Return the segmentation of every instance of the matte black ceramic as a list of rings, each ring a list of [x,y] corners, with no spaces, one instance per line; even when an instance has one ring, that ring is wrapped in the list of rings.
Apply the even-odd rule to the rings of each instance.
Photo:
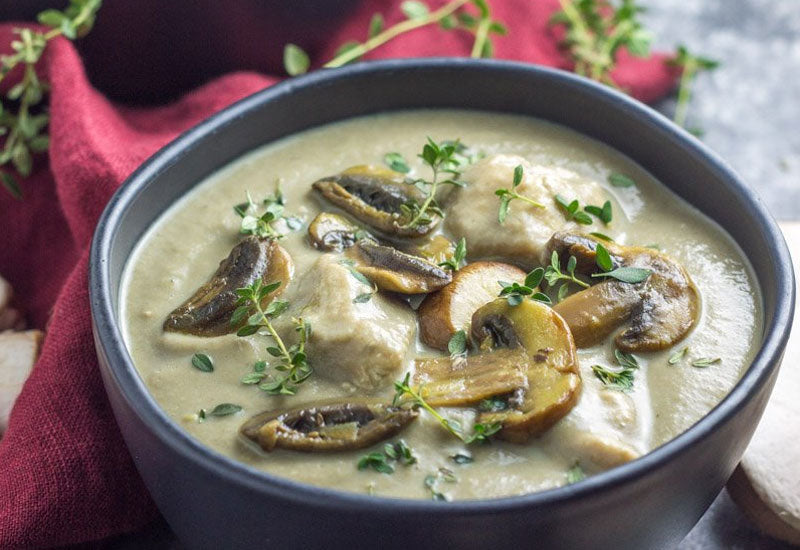
[[[91,254],[90,293],[97,351],[107,392],[123,435],[144,480],[169,524],[188,547],[215,549],[264,548],[658,548],[674,546],[690,530],[722,488],[745,449],[766,404],[788,337],[794,304],[794,284],[789,255],[780,232],[756,195],[701,143],[647,107],[615,91],[567,73],[510,62],[432,59],[368,63],[293,79],[242,100],[177,138],[134,173],[110,201],[97,228]],[[606,143],[638,162],[659,180],[722,225],[740,245],[753,264],[762,291],[765,322],[763,344],[747,373],[722,402],[688,431],[644,457],[571,486],[511,498],[445,503],[382,498],[318,488],[270,475],[223,456],[197,442],[166,416],[148,393],[123,344],[117,318],[120,277],[129,254],[140,236],[162,211],[209,174],[256,147],[307,128],[350,117],[393,109],[452,107],[516,113],[552,120]]]

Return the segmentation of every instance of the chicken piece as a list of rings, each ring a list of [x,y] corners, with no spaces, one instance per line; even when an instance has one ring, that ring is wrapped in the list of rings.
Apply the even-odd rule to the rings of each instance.
[[[23,332],[16,332],[8,331],[0,333],[0,436],[5,432],[12,407],[33,367],[38,356],[43,333],[37,330],[31,330]]]
[[[352,267],[342,263],[341,256],[326,254],[318,259],[301,281],[290,311],[281,318],[301,317],[313,327],[307,349],[309,362],[317,374],[334,381],[350,383],[362,389],[371,391],[391,383],[402,371],[406,352],[415,337],[414,313],[404,305],[376,291],[367,301],[353,302],[356,297],[371,292],[371,288],[358,280],[351,272]]]
[[[510,155],[494,155],[477,163],[461,177],[469,185],[455,190],[448,198],[445,226],[452,234],[465,237],[472,257],[501,259],[528,269],[547,262],[546,244],[554,231],[575,230],[580,226],[568,220],[553,198],[558,194],[569,200],[578,199],[581,205],[589,204],[602,205],[608,198],[600,185],[568,169],[557,167],[533,166],[521,157]],[[520,200],[512,201],[507,219],[502,225],[498,222],[499,198],[494,191],[505,188],[511,189],[514,171],[517,165],[523,166],[524,175],[521,183],[514,191],[542,204],[545,208],[539,208]]]

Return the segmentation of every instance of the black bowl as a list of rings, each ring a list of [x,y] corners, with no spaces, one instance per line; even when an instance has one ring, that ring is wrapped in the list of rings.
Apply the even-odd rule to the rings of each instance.
[[[426,59],[367,63],[292,79],[244,99],[183,134],[151,158],[126,181],[110,201],[98,225],[91,250],[90,290],[95,339],[105,386],[123,436],[158,507],[181,540],[192,548],[407,548],[412,547],[469,548],[655,548],[675,546],[694,525],[724,485],[748,443],[768,399],[788,337],[794,305],[794,283],[789,254],[779,230],[758,197],[726,165],[697,140],[655,112],[620,93],[568,73],[518,63],[449,59]],[[605,143],[632,158],[679,195],[716,221],[732,235],[752,262],[762,292],[765,323],[762,345],[747,372],[722,402],[686,432],[643,457],[573,485],[517,497],[447,503],[374,497],[320,488],[266,474],[205,447],[168,418],[148,392],[125,347],[118,323],[118,293],[122,270],[137,240],[165,209],[209,174],[260,145],[305,129],[354,116],[394,109],[451,107],[518,113],[557,122]]]

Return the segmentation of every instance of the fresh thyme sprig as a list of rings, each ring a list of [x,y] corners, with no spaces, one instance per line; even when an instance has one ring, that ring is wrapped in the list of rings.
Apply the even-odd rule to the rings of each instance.
[[[468,444],[478,442],[485,443],[490,441],[490,437],[498,432],[502,427],[500,423],[495,422],[486,424],[478,423],[474,423],[472,433],[466,435],[459,424],[444,417],[437,411],[427,403],[422,395],[422,388],[414,389],[410,383],[410,373],[407,373],[402,381],[396,381],[394,384],[396,392],[393,401],[393,405],[400,405],[405,397],[409,397],[414,407],[421,407],[434,417],[447,431],[460,440]]]
[[[560,0],[562,9],[551,16],[550,24],[563,26],[565,33],[561,46],[573,63],[575,72],[614,87],[618,87],[610,75],[615,67],[618,50],[624,47],[634,56],[645,57],[649,54],[652,35],[644,29],[638,19],[638,14],[644,10],[633,0],[622,0],[616,3],[609,0]]]
[[[36,65],[41,58],[50,40],[60,36],[73,40],[86,35],[92,27],[103,0],[70,0],[69,6],[62,11],[48,9],[38,14],[38,22],[50,29],[44,32],[25,28],[15,28],[14,33],[19,37],[11,42],[12,53],[0,56],[0,82],[14,69],[19,66],[24,67],[21,80],[9,89],[6,95],[7,101],[0,102],[0,135],[5,136],[5,142],[0,154],[0,182],[14,198],[22,199],[22,191],[10,165],[19,177],[26,178],[33,172],[33,154],[46,151],[49,146],[49,138],[46,131],[50,116],[45,112],[34,112],[40,105],[49,90],[48,84],[40,79],[36,71]]]
[[[430,492],[432,500],[437,501],[448,501],[449,497],[438,490],[438,484],[440,480],[442,480],[448,483],[455,483],[458,481],[453,471],[447,468],[439,468],[436,473],[428,475],[424,478],[423,483],[426,489]]]
[[[502,287],[498,297],[505,297],[509,305],[514,306],[520,305],[526,296],[530,296],[534,300],[550,305],[552,303],[549,296],[537,290],[538,287],[545,275],[545,268],[537,267],[527,274],[524,283],[521,285],[515,282],[511,283],[500,281],[497,283]]]
[[[486,0],[453,0],[432,12],[426,3],[414,0],[401,3],[401,10],[407,19],[384,29],[384,17],[379,13],[374,14],[369,25],[366,40],[362,42],[354,41],[345,42],[337,50],[334,58],[324,64],[323,68],[333,68],[342,66],[360,59],[367,53],[403,34],[418,28],[434,24],[438,24],[444,30],[464,30],[475,35],[470,57],[491,57],[493,53],[492,35],[505,35],[507,31],[502,23],[492,18],[490,7]],[[310,66],[310,59],[307,53],[295,44],[287,44],[284,49],[284,65],[287,73],[293,76],[307,72]],[[464,9],[468,5],[472,5],[477,11],[477,17]]]
[[[495,195],[500,196],[500,206],[498,212],[498,220],[500,224],[503,224],[507,218],[510,208],[510,203],[514,200],[518,199],[528,203],[537,208],[545,208],[545,205],[542,204],[522,195],[518,194],[515,190],[522,182],[524,174],[522,165],[517,165],[514,170],[511,189],[502,188],[495,191]]]
[[[413,184],[426,195],[421,205],[415,200],[410,200],[401,206],[401,212],[409,220],[403,227],[415,227],[428,224],[433,221],[429,213],[444,217],[444,214],[436,200],[436,194],[439,185],[451,185],[462,188],[465,184],[457,179],[460,175],[461,166],[456,156],[458,148],[458,142],[447,142],[437,143],[429,137],[419,157],[432,170],[432,180],[416,179]],[[439,179],[442,174],[448,174],[447,179]]]
[[[571,255],[568,260],[567,265],[567,274],[561,271],[560,261],[558,253],[554,250],[551,255],[551,263],[545,268],[544,277],[550,287],[554,286],[560,281],[565,281],[560,287],[557,293],[557,297],[559,301],[563,300],[566,296],[570,283],[574,283],[583,288],[589,288],[589,284],[577,278],[574,273],[577,266],[577,259]]]
[[[580,210],[579,201],[576,199],[568,201],[560,195],[555,195],[554,199],[557,204],[562,210],[567,220],[572,220],[581,225],[590,225],[593,223],[591,217],[586,213]]]
[[[262,202],[264,209],[263,214],[258,214],[258,204],[254,202],[249,192],[246,192],[247,201],[233,206],[234,212],[241,217],[240,234],[256,235],[261,238],[281,238],[285,236],[273,224],[283,218],[285,202],[279,186],[273,195],[266,197]]]
[[[378,451],[372,452],[362,456],[357,463],[358,470],[364,470],[371,468],[377,472],[386,474],[390,474],[394,473],[395,469],[391,462],[396,462],[408,466],[415,464],[418,460],[410,448],[402,439],[394,443],[385,443],[383,452]]]
[[[454,251],[453,256],[438,264],[438,265],[454,272],[461,268],[466,259],[467,251],[466,239],[462,237],[457,244]]]
[[[237,289],[238,305],[231,318],[231,325],[236,326],[246,319],[246,324],[238,330],[237,335],[241,337],[251,336],[265,328],[276,345],[267,347],[266,351],[272,356],[278,358],[278,362],[273,368],[283,375],[271,376],[265,373],[266,362],[257,362],[254,367],[254,371],[243,378],[242,382],[246,384],[254,384],[262,382],[258,387],[270,395],[293,395],[297,393],[299,385],[309,378],[313,372],[305,352],[305,346],[311,334],[311,326],[302,319],[294,319],[295,329],[298,333],[298,343],[287,348],[271,322],[285,312],[289,305],[287,301],[273,300],[264,308],[261,302],[281,285],[280,281],[264,285],[260,279],[249,286]]]
[[[602,271],[591,275],[592,278],[613,278],[626,283],[633,284],[640,283],[646,280],[652,273],[650,269],[635,267],[619,267],[614,270],[614,265],[609,252],[602,244],[598,243],[596,247],[595,254],[596,264]]]
[[[691,89],[698,72],[714,70],[719,66],[719,62],[708,58],[691,54],[684,45],[679,45],[675,58],[670,62],[672,65],[681,69],[681,73],[678,90],[676,107],[673,118],[674,122],[682,127],[685,126],[688,109],[691,99]],[[690,130],[696,134],[700,131],[696,130]]]
[[[343,259],[338,262],[347,269],[353,278],[362,284],[371,288],[371,292],[365,292],[357,295],[352,301],[354,303],[363,303],[367,302],[376,294],[378,290],[377,286],[373,283],[365,276],[356,269],[354,260],[349,259]]]
[[[632,389],[634,381],[634,372],[640,368],[637,359],[631,354],[615,349],[614,354],[617,362],[620,368],[615,370],[599,365],[592,365],[591,368],[596,377],[605,385],[623,391],[627,391]]]

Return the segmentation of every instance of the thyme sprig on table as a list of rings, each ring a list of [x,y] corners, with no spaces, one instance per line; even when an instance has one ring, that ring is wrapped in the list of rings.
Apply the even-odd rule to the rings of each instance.
[[[281,285],[280,280],[266,285],[259,279],[249,286],[237,289],[238,305],[231,318],[231,325],[237,326],[246,320],[245,324],[237,332],[237,336],[244,337],[253,335],[264,330],[273,340],[275,345],[267,347],[266,351],[278,360],[273,369],[282,374],[270,375],[265,372],[267,363],[263,361],[256,362],[252,373],[248,373],[241,381],[245,384],[259,384],[260,389],[271,395],[293,395],[297,393],[299,385],[309,378],[313,372],[305,352],[305,346],[311,334],[311,326],[302,319],[293,319],[298,338],[298,343],[287,347],[271,323],[289,307],[289,302],[273,299],[264,309],[262,302]]]
[[[43,31],[17,27],[14,31],[18,38],[11,42],[12,53],[0,56],[0,82],[17,67],[22,67],[22,79],[7,91],[5,99],[0,102],[0,135],[6,139],[0,154],[0,183],[13,197],[22,199],[22,192],[14,172],[25,179],[33,172],[33,154],[46,151],[50,145],[46,129],[50,119],[47,112],[39,108],[49,89],[49,85],[39,77],[35,68],[50,41],[59,36],[72,40],[85,36],[92,28],[103,0],[70,0],[69,6],[62,11],[49,9],[38,14],[38,21],[49,29]]]
[[[489,442],[491,437],[499,431],[502,427],[500,423],[494,422],[485,424],[479,423],[474,423],[472,433],[464,433],[461,427],[458,423],[444,417],[424,399],[422,386],[416,389],[411,386],[410,379],[410,373],[406,373],[404,380],[394,382],[396,392],[393,401],[393,405],[397,406],[402,404],[404,400],[410,400],[413,407],[421,407],[437,420],[449,433],[467,444],[478,442],[484,443]]]
[[[461,30],[469,32],[474,35],[471,57],[492,57],[494,50],[490,35],[505,35],[507,31],[502,23],[492,18],[490,6],[486,0],[452,0],[433,12],[425,2],[410,0],[401,3],[401,10],[407,19],[385,28],[384,17],[379,13],[374,14],[369,25],[366,38],[363,42],[347,41],[338,48],[333,58],[324,64],[323,68],[336,68],[361,59],[363,55],[396,38],[401,35],[421,27],[437,24],[445,31]],[[304,50],[295,44],[285,45],[283,58],[285,69],[289,75],[294,76],[308,72],[310,65],[310,58]],[[478,15],[465,10],[466,6],[472,6]]]
[[[676,107],[673,117],[674,122],[681,126],[685,126],[689,106],[691,99],[691,90],[696,76],[701,72],[714,70],[719,66],[719,62],[709,58],[692,54],[688,50],[685,45],[678,45],[677,56],[670,62],[674,66],[680,68],[681,72],[678,91]],[[689,130],[695,134],[701,133],[699,129],[694,128]]]
[[[645,57],[650,54],[651,33],[643,28],[638,16],[644,9],[633,0],[622,0],[616,3],[609,0],[560,0],[562,9],[551,16],[549,24],[563,27],[565,35],[560,45],[572,62],[576,73],[616,88],[618,86],[611,76],[616,64],[617,53],[624,47],[634,56]]]

